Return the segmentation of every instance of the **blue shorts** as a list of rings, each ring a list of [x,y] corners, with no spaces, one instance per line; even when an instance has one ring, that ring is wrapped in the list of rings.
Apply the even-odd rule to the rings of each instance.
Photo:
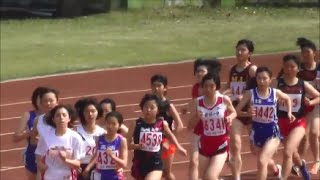
[[[93,176],[92,174],[91,180],[123,180],[124,178],[122,173],[118,173],[117,170],[109,169],[111,170],[97,170],[93,171]]]
[[[262,148],[267,141],[274,138],[279,137],[277,138],[281,139],[280,131],[278,125],[274,122],[266,124],[264,123],[255,122],[253,120],[252,124],[252,127],[250,137],[251,142],[258,147]]]
[[[35,151],[37,147],[38,146],[34,145],[29,144],[27,147],[27,148],[24,154],[25,165],[26,169],[32,173],[36,174],[37,172],[37,166],[35,160]]]

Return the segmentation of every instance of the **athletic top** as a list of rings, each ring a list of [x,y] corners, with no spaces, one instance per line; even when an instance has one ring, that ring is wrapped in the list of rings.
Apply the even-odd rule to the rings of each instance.
[[[171,102],[168,100],[164,100],[166,101],[161,101],[159,105],[159,112],[158,117],[162,117],[166,122],[167,120],[170,130],[172,130],[173,122],[173,118],[170,113],[170,106]]]
[[[202,96],[197,99],[198,101],[197,111],[202,111],[203,115],[201,119],[203,123],[203,136],[219,136],[226,135],[227,131],[226,125],[225,122],[225,118],[227,114],[226,108],[227,110],[227,108],[223,100],[223,95],[217,93],[216,97],[216,101],[214,105],[210,107],[207,107],[204,102],[204,96]]]
[[[163,120],[161,119],[157,120],[155,123],[149,124],[145,122],[142,118],[138,118],[140,119],[136,120],[136,125],[133,136],[134,144],[143,144],[144,146],[143,148],[138,150],[134,150],[134,160],[146,159],[159,158],[161,157],[160,153],[161,147],[162,138],[164,130],[163,124]]]
[[[43,176],[45,180],[70,179],[76,179],[74,176],[73,169],[71,168],[62,161],[59,155],[59,151],[65,151],[67,155],[67,158],[72,159],[76,159],[80,160],[82,155],[81,146],[82,148],[82,139],[78,133],[68,128],[66,133],[60,137],[55,134],[55,128],[50,128],[46,133],[41,135],[38,144],[35,154],[42,156],[45,156],[45,163],[48,167]]]
[[[301,79],[299,79],[297,83],[294,85],[290,86],[286,84],[283,78],[280,78],[278,81],[278,86],[277,84],[278,89],[285,93],[290,97],[292,104],[292,113],[296,118],[300,118],[304,116],[305,112],[304,111],[304,98],[305,94],[304,81]],[[287,106],[284,104],[279,104],[278,109],[278,117],[288,117],[287,113],[288,111]]]
[[[29,114],[29,118],[27,122],[28,129],[31,131],[33,128],[34,121],[36,117],[37,116],[36,111],[30,111]],[[30,136],[28,139],[28,144],[30,144]]]
[[[193,85],[192,90],[192,98],[194,99],[200,96],[200,91],[199,93],[200,89],[200,85],[201,87],[200,83],[197,83]]]
[[[82,151],[84,156],[81,160],[81,164],[88,164],[96,150],[96,137],[103,135],[105,132],[105,130],[99,126],[97,125],[96,124],[95,130],[92,134],[88,134],[84,129],[82,125],[79,125],[76,130],[81,137],[83,142],[82,141],[83,148],[82,146]]]
[[[235,65],[231,68],[229,76],[230,87],[231,91],[231,100],[233,101],[237,101],[240,96],[242,96],[245,90],[249,80],[250,80],[250,76],[249,71],[253,64],[249,64],[245,69],[240,72],[238,72],[236,68],[238,66],[236,65]]]
[[[307,70],[303,64],[302,63],[301,69],[298,74],[298,78],[299,77],[304,80],[308,82],[313,86],[320,92],[320,63],[319,63],[315,66],[317,67],[313,70]]]
[[[46,118],[45,114],[43,114],[39,116],[38,119],[37,128],[39,135],[39,136],[43,136],[42,135],[47,133],[49,130],[54,129],[54,128],[49,125],[44,121],[46,121],[45,116]]]
[[[123,139],[122,135],[118,134],[117,138],[113,141],[111,142],[107,142],[104,135],[99,136],[98,139],[98,147],[97,151],[98,153],[96,165],[97,170],[100,171],[112,169],[117,169],[117,165],[113,159],[108,155],[106,150],[110,148],[114,154],[118,157],[120,156],[120,152],[122,137]]]
[[[278,120],[276,112],[277,110],[277,106],[276,89],[272,88],[269,88],[269,96],[266,98],[261,98],[257,91],[257,88],[250,90],[252,95],[251,100],[251,106],[254,111],[255,109],[256,115],[252,117],[252,119],[254,122],[263,123],[268,123],[277,122]]]

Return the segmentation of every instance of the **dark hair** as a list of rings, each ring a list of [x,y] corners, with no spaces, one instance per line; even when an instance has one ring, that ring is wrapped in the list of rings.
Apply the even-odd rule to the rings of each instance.
[[[111,111],[113,112],[109,112],[106,116],[105,118],[106,122],[110,117],[115,117],[117,120],[120,126],[123,124],[123,117],[121,113],[115,111]]]
[[[43,96],[49,93],[53,93],[58,101],[59,99],[59,91],[55,89],[47,87],[43,87],[43,88],[40,93],[39,96],[42,101]]]
[[[283,59],[283,63],[285,63],[289,61],[293,61],[298,67],[299,69],[301,65],[300,59],[295,55],[292,54],[288,54],[284,56]]]
[[[209,80],[213,80],[216,85],[216,90],[219,90],[221,86],[220,78],[218,73],[209,73],[205,75],[202,80],[201,85],[203,88],[205,81]]]
[[[78,113],[79,118],[82,125],[86,125],[87,122],[86,122],[84,114],[85,109],[90,105],[93,105],[95,107],[98,112],[98,114],[97,119],[101,117],[102,115],[102,110],[99,105],[96,99],[91,97],[86,97],[88,98],[84,98],[78,101],[79,102]]]
[[[300,47],[301,51],[303,48],[310,48],[314,51],[316,51],[317,48],[316,47],[315,42],[314,44],[311,40],[304,38],[306,37],[299,37],[298,39],[297,37],[296,45]]]
[[[157,81],[161,83],[166,87],[168,83],[167,77],[161,74],[156,74],[152,76],[150,80],[151,84],[152,84]]]
[[[158,109],[160,104],[160,100],[156,95],[148,93],[144,95],[141,100],[139,104],[139,105],[142,110],[147,101],[151,101],[154,100],[156,102]]]
[[[250,40],[246,39],[242,39],[237,42],[236,47],[237,47],[241,45],[245,45],[248,49],[250,53],[253,53],[254,51],[254,43]]]
[[[80,99],[79,99],[75,102],[74,107],[74,108],[76,111],[78,115],[80,110],[84,104],[85,100],[86,99],[82,98]]]
[[[217,58],[213,57],[211,58],[198,58],[194,63],[193,68],[194,74],[195,76],[198,67],[201,66],[205,66],[207,69],[210,74],[210,72],[212,73],[216,73],[214,72],[220,73],[222,66],[220,62]]]
[[[241,45],[245,45],[251,54],[252,53],[254,52],[254,44],[251,40],[247,39],[242,39],[238,41],[236,45],[236,48]],[[251,61],[251,59],[249,56],[248,60]]]
[[[271,69],[265,66],[261,66],[259,67],[258,67],[256,71],[256,75],[257,77],[257,74],[263,72],[267,72],[267,73],[271,79],[272,75],[272,71],[270,70]],[[254,77],[255,78],[251,78],[247,83],[247,87],[246,90],[251,89],[253,89],[257,87],[258,85],[256,79],[256,77]]]
[[[33,91],[31,98],[32,104],[35,109],[35,110],[39,110],[39,108],[37,104],[37,99],[40,98],[40,94],[46,90],[46,87],[40,87],[42,86],[38,87]]]
[[[45,120],[47,124],[55,128],[56,128],[56,123],[55,125],[54,119],[53,121],[55,115],[58,110],[64,108],[66,109],[68,113],[70,118],[70,122],[68,123],[68,127],[71,128],[73,127],[74,122],[74,120],[75,122],[77,117],[75,112],[72,108],[72,106],[68,105],[60,105],[62,104],[55,106],[47,115]]]
[[[290,54],[288,54],[284,56],[282,60],[283,60],[283,63],[285,63],[289,61],[293,61],[298,67],[299,70],[301,66],[301,64],[300,60],[296,55]],[[282,78],[280,77],[284,74],[283,67],[278,74],[277,77],[277,79]]]
[[[116,111],[116,105],[115,101],[109,98],[104,98],[106,99],[101,100],[99,104],[100,106],[105,103],[107,104],[111,104],[111,107],[112,111]]]
[[[270,79],[272,76],[272,71],[270,70],[271,69],[265,66],[261,66],[257,68],[256,73],[256,77],[258,73],[265,72],[269,75]]]

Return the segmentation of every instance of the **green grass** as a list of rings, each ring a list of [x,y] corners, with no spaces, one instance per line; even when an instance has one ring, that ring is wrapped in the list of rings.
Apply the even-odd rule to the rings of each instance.
[[[14,78],[90,69],[174,61],[189,59],[201,56],[225,56],[233,55],[235,43],[242,38],[250,38],[256,43],[256,53],[260,53],[290,50],[296,50],[295,41],[297,37],[304,36],[311,39],[319,45],[319,12],[315,9],[246,9],[242,8],[204,9],[200,9],[193,7],[180,8],[134,9],[127,12],[115,11],[108,14],[102,14],[72,19],[41,19],[11,20],[1,21],[1,81]]]

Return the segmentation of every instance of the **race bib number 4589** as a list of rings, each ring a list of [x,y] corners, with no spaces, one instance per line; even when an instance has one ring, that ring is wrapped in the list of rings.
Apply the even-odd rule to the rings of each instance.
[[[140,150],[151,152],[155,152],[160,151],[160,147],[162,140],[162,132],[140,132],[140,144],[143,144],[143,148]]]

